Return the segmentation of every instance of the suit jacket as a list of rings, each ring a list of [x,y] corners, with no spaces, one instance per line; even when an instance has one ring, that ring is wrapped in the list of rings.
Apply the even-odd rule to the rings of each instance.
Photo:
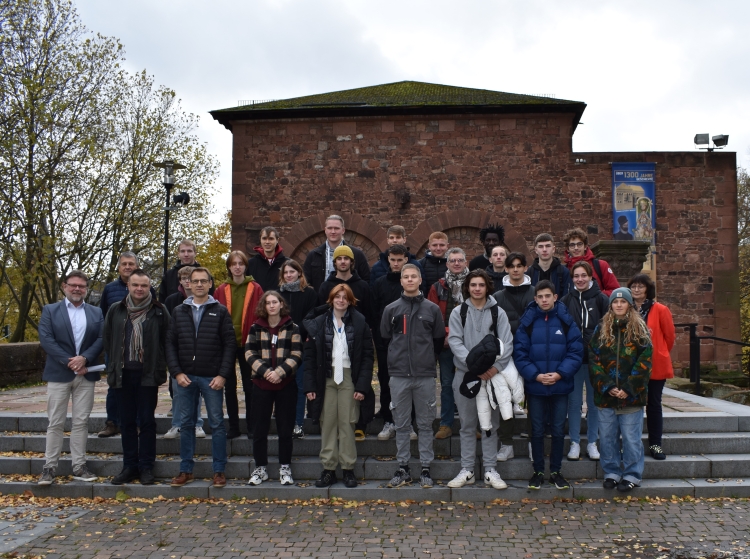
[[[43,380],[49,382],[72,382],[76,375],[68,366],[68,358],[76,356],[75,343],[72,328],[64,298],[61,302],[44,305],[38,329],[40,343],[47,355],[43,376]],[[86,357],[88,365],[95,365],[103,349],[102,333],[104,321],[102,312],[100,308],[86,303],[84,307],[87,324],[79,355]],[[100,380],[100,373],[86,373],[85,378],[94,382]]]

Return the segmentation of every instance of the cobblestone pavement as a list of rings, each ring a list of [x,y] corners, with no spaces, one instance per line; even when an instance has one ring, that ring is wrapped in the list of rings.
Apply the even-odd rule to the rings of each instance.
[[[15,550],[13,557],[103,559],[108,558],[275,557],[460,558],[486,557],[535,558],[565,558],[570,557],[680,559],[695,558],[746,558],[750,540],[749,501],[660,501],[644,502],[534,502],[469,506],[434,503],[299,503],[188,502],[170,501],[117,503],[113,501],[92,505],[92,511],[80,518],[63,523],[54,530]]]

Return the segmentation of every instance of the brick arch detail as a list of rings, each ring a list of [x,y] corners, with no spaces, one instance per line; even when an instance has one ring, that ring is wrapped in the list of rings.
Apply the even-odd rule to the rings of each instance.
[[[470,209],[461,209],[440,213],[420,223],[407,238],[407,244],[416,249],[416,253],[419,257],[423,256],[427,248],[430,234],[435,231],[441,231],[446,233],[453,246],[459,246],[465,250],[469,259],[481,253],[483,249],[478,237],[479,230],[491,223],[498,223],[504,227],[505,233],[505,244],[513,251],[521,252],[530,257],[529,248],[525,239],[507,220],[489,212]]]
[[[349,244],[362,249],[371,266],[377,261],[379,254],[387,248],[387,238],[386,231],[376,222],[358,214],[339,213],[345,222],[345,230],[344,238]],[[293,226],[287,234],[279,240],[285,253],[302,264],[309,251],[323,243],[325,239],[324,229],[326,218],[331,214],[319,213]]]

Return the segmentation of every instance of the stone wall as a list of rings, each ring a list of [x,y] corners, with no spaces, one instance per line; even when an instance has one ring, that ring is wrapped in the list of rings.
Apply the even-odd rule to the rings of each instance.
[[[405,226],[411,251],[421,255],[431,231],[443,230],[471,256],[481,251],[477,231],[489,223],[500,222],[506,229],[506,245],[530,253],[534,235],[547,230],[555,236],[561,254],[563,232],[576,225],[588,230],[591,243],[612,238],[611,162],[656,162],[657,282],[659,300],[670,306],[677,322],[700,322],[703,332],[734,339],[740,338],[735,154],[722,152],[652,153],[573,153],[572,148],[572,115],[558,114],[519,115],[443,116],[438,119],[417,116],[263,121],[238,121],[233,123],[233,247],[248,250],[257,243],[257,232],[268,223],[280,229],[286,254],[302,261],[311,247],[321,243],[324,217],[334,212],[346,218],[347,238],[364,249],[371,263],[386,246],[385,230],[393,223]],[[727,367],[737,363],[735,346],[705,342],[703,358]],[[687,335],[680,336],[672,358],[681,363],[688,362]]]
[[[0,344],[0,388],[16,384],[41,381],[46,355],[38,341],[24,343]]]

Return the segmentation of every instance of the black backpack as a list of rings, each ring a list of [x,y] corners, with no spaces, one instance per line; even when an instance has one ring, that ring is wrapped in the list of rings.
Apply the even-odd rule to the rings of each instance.
[[[490,308],[492,320],[490,332],[495,336],[497,331],[498,313],[498,306],[496,305]],[[462,302],[460,309],[460,313],[462,326],[465,328],[465,324],[467,316],[468,310],[468,305],[466,302]]]

